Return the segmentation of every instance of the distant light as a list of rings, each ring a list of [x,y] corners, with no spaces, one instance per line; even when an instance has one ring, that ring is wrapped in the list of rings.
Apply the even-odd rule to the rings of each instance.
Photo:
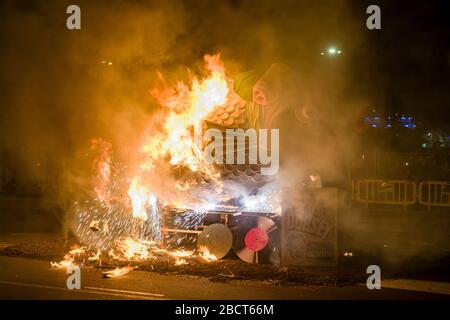
[[[108,61],[108,65],[112,65],[112,64],[111,60],[109,63]]]
[[[323,51],[320,53],[322,56],[326,54],[330,56],[339,55],[343,52],[342,51],[337,49],[336,47],[329,47],[329,48],[325,50],[327,51]]]
[[[353,252],[344,252],[344,256],[348,257],[352,257],[353,256]]]
[[[372,127],[376,128],[378,126],[376,124],[372,124]]]

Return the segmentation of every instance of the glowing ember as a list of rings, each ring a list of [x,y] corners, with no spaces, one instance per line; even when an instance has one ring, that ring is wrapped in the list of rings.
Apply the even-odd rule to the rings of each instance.
[[[108,252],[108,256],[113,259],[115,260],[119,260],[120,258],[120,256],[116,254],[115,253],[114,249],[112,249]]]
[[[216,256],[210,253],[207,247],[203,246],[202,245],[199,249],[199,254],[202,259],[208,262],[216,261],[218,260]]]
[[[141,218],[145,220],[148,218],[147,211],[150,204],[156,202],[156,197],[152,194],[150,194],[148,189],[140,184],[140,180],[139,177],[135,177],[132,181],[129,189],[128,194],[131,200],[133,212],[133,217]]]
[[[88,261],[96,261],[100,259],[101,252],[99,249],[96,254],[88,258]]]
[[[187,257],[192,256],[193,252],[189,251],[177,250],[173,251],[170,251],[167,253],[175,257]]]
[[[175,265],[179,266],[180,265],[184,265],[188,264],[186,260],[184,259],[176,259],[175,264]]]
[[[62,260],[64,261],[56,262],[50,262],[50,264],[52,268],[66,268],[71,266],[74,265],[72,260]]]
[[[125,267],[117,267],[116,269],[109,271],[103,272],[103,276],[106,278],[113,278],[122,276],[130,272],[136,268],[131,266],[127,266]]]
[[[127,260],[132,261],[140,261],[149,259],[151,255],[149,251],[149,247],[155,243],[150,241],[135,240],[127,236],[122,242],[118,244],[118,249],[121,256]]]
[[[87,249],[86,247],[75,247],[75,248],[71,250],[64,256],[64,260],[63,260],[59,262],[50,262],[50,264],[52,268],[66,268],[70,266],[76,265],[74,261],[76,257],[80,255],[85,253]]]

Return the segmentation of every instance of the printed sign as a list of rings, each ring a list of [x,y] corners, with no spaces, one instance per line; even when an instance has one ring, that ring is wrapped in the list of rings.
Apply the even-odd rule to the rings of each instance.
[[[302,195],[296,199],[296,205],[282,213],[282,234],[281,238],[282,244],[282,265],[309,266],[337,266],[337,222],[338,200],[338,190],[333,188],[326,189],[318,189],[302,190]]]

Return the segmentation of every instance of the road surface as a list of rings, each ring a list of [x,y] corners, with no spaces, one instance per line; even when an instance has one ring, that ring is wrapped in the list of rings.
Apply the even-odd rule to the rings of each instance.
[[[204,278],[174,275],[162,275],[149,272],[133,271],[123,277],[107,279],[102,277],[101,270],[94,268],[81,268],[81,281],[82,289],[69,290],[66,286],[67,275],[65,269],[57,269],[51,268],[49,262],[22,258],[0,257],[0,299],[146,299],[150,300],[161,299],[242,299],[246,300],[261,299],[450,299],[450,294],[439,294],[431,292],[435,286],[428,284],[428,290],[416,291],[421,285],[409,283],[408,290],[393,289],[402,286],[401,281],[390,285],[395,288],[383,288],[379,290],[368,290],[365,285],[339,287],[279,286],[259,281],[245,281],[213,282]],[[450,288],[445,284],[437,291],[444,293]]]

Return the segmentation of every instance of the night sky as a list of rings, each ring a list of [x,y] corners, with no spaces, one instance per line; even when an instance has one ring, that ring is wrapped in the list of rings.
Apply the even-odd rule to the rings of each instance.
[[[440,1],[381,1],[365,3],[377,3],[382,9],[382,30],[376,32],[365,30],[364,36],[367,41],[365,51],[360,51],[355,58],[360,64],[369,66],[369,72],[359,78],[364,82],[370,82],[372,91],[380,94],[375,98],[379,105],[393,112],[417,114],[423,121],[441,127],[448,128],[450,101],[450,1]],[[356,11],[361,12],[360,6],[356,6]]]

